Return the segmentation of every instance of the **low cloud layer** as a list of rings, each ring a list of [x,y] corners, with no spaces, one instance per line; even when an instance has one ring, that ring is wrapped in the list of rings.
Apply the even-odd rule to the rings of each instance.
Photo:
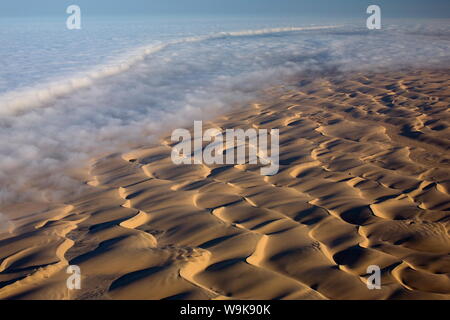
[[[35,199],[53,200],[82,188],[80,182],[69,177],[67,170],[83,167],[89,159],[100,154],[122,150],[127,146],[145,145],[169,129],[192,124],[192,120],[201,120],[224,112],[234,103],[253,99],[258,89],[272,85],[303,72],[337,70],[343,71],[392,69],[407,66],[448,66],[450,43],[448,39],[449,30],[440,26],[413,33],[410,28],[402,26],[387,26],[381,31],[369,31],[361,27],[343,26],[339,28],[258,30],[185,38],[144,48],[129,61],[100,71],[92,71],[58,83],[42,84],[37,88],[4,93],[0,98],[0,207],[15,201]]]

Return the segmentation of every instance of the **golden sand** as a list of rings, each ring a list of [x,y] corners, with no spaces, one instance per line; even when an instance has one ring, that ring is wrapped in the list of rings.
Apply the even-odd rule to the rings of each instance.
[[[258,165],[215,166],[197,165],[173,165],[170,156],[172,143],[169,136],[162,138],[160,144],[95,160],[89,172],[92,191],[62,206],[16,208],[13,233],[0,235],[0,298],[7,299],[386,299],[450,299],[450,150],[450,83],[449,72],[432,70],[375,74],[361,73],[350,75],[312,76],[292,85],[269,89],[264,100],[208,122],[206,126],[224,130],[228,128],[280,129],[280,172],[274,176],[261,176]],[[368,290],[366,283],[368,265],[379,265],[382,271],[382,290]],[[77,265],[81,268],[82,290],[67,290],[67,265]]]

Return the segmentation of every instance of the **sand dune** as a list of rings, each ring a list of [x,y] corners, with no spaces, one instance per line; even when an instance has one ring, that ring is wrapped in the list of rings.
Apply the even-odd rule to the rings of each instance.
[[[0,299],[11,299],[450,299],[450,293],[450,110],[450,81],[447,70],[421,71],[305,77],[299,82],[265,91],[264,99],[209,122],[207,126],[223,130],[227,128],[280,128],[280,172],[273,176],[261,176],[258,165],[174,165],[170,158],[172,143],[168,132],[160,144],[94,160],[89,173],[90,192],[63,205],[14,207],[8,210],[15,213],[13,233],[0,236]],[[67,290],[67,265],[77,265],[82,269],[82,290]],[[369,290],[366,285],[368,265],[378,265],[382,270],[382,290]]]

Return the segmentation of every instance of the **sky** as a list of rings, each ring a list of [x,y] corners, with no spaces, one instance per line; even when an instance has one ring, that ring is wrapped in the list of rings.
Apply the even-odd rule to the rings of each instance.
[[[85,15],[168,15],[224,15],[285,15],[312,16],[325,18],[342,17],[348,18],[360,16],[370,4],[376,4],[380,6],[385,17],[404,18],[450,18],[450,0],[444,0],[94,0],[4,0],[0,0],[0,17],[38,16],[51,16],[65,13],[65,8],[72,4],[79,5]]]

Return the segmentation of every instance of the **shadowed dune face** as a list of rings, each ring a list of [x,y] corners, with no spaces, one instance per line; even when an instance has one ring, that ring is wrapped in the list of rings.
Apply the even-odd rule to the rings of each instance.
[[[170,136],[162,138],[159,144],[95,160],[89,172],[91,191],[62,207],[43,208],[39,215],[28,214],[15,218],[15,233],[0,240],[0,298],[103,299],[450,299],[450,139],[450,96],[448,70],[376,74],[363,73],[305,78],[290,85],[267,90],[264,100],[209,122],[207,126],[222,129],[231,128],[280,128],[280,172],[275,176],[263,177],[257,165],[215,166],[175,166],[170,159]],[[80,265],[82,277],[82,290],[67,291],[65,267],[70,264]],[[379,265],[382,271],[382,290],[369,290],[366,285],[368,265]]]

